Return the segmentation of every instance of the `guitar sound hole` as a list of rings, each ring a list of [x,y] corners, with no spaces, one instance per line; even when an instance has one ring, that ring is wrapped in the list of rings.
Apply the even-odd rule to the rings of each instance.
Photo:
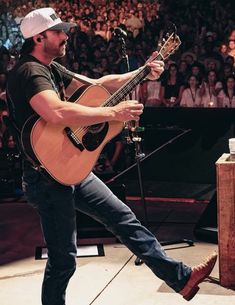
[[[109,125],[107,122],[105,123],[103,123],[90,126],[88,130],[82,139],[82,142],[85,148],[89,151],[93,151],[98,148],[105,138],[108,131]]]

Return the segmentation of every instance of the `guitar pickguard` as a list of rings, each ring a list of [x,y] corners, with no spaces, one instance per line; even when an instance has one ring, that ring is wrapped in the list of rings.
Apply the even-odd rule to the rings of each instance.
[[[93,151],[97,149],[103,141],[105,138],[109,128],[109,126],[108,122],[104,123],[96,124],[94,125],[89,127],[88,131],[86,132],[82,138],[82,143],[87,150],[89,151]]]

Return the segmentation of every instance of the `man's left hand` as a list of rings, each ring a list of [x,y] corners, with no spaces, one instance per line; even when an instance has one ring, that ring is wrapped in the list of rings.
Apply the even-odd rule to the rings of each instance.
[[[146,63],[151,69],[151,71],[146,78],[150,80],[154,80],[158,79],[163,72],[164,70],[164,62],[159,60],[152,60],[157,57],[158,52],[156,51],[157,52],[153,52],[151,56],[147,61]]]

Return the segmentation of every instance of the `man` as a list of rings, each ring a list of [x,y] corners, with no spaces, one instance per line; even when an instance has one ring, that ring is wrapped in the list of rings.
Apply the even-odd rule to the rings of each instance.
[[[28,200],[37,210],[40,216],[44,236],[48,250],[48,259],[45,271],[42,289],[42,305],[65,305],[65,291],[70,278],[75,271],[76,245],[76,217],[75,210],[77,209],[93,217],[105,225],[107,229],[117,236],[120,240],[126,246],[150,267],[153,272],[177,292],[181,293],[185,299],[189,300],[196,294],[200,282],[209,275],[216,261],[216,254],[212,255],[204,264],[191,268],[166,256],[163,250],[153,234],[143,227],[129,208],[122,202],[92,173],[77,185],[62,185],[49,176],[43,169],[37,171],[27,159],[24,163],[23,186]],[[68,37],[66,32],[74,25],[62,22],[52,8],[44,8],[33,11],[25,16],[21,24],[21,30],[26,41],[22,50],[23,55],[9,76],[7,93],[12,115],[18,128],[22,129],[23,125],[30,115],[37,113],[43,121],[56,126],[86,126],[102,122],[111,121],[125,122],[131,120],[138,120],[143,110],[143,106],[136,101],[124,101],[115,106],[105,107],[90,107],[76,103],[65,102],[65,96],[70,96],[74,89],[80,87],[84,82],[92,84],[100,84],[113,92],[133,76],[136,71],[121,75],[110,75],[94,80],[78,75],[71,76],[72,74],[60,65],[54,63],[53,60],[64,55]],[[163,71],[163,62],[157,61],[149,64],[151,71],[147,78],[156,79]],[[80,164],[81,169],[86,164]],[[42,149],[47,150],[47,146]]]
[[[234,67],[235,65],[235,40],[229,40],[229,41],[228,45],[229,49],[228,55],[232,56],[234,59]]]
[[[128,17],[125,23],[125,25],[127,28],[127,30],[131,31],[133,34],[134,39],[139,33],[140,29],[143,28],[144,24],[144,21],[139,19],[139,18],[135,16],[134,11],[135,10],[130,10]]]

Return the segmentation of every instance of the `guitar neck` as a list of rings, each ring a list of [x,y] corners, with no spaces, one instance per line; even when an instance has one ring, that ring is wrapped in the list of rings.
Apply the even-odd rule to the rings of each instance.
[[[146,65],[141,68],[138,71],[134,76],[133,78],[132,78],[120,88],[107,100],[102,104],[103,107],[114,106],[116,105],[125,99],[140,82],[150,73],[151,69],[148,65]],[[157,59],[158,60],[162,60],[162,55],[159,53],[152,61]]]

